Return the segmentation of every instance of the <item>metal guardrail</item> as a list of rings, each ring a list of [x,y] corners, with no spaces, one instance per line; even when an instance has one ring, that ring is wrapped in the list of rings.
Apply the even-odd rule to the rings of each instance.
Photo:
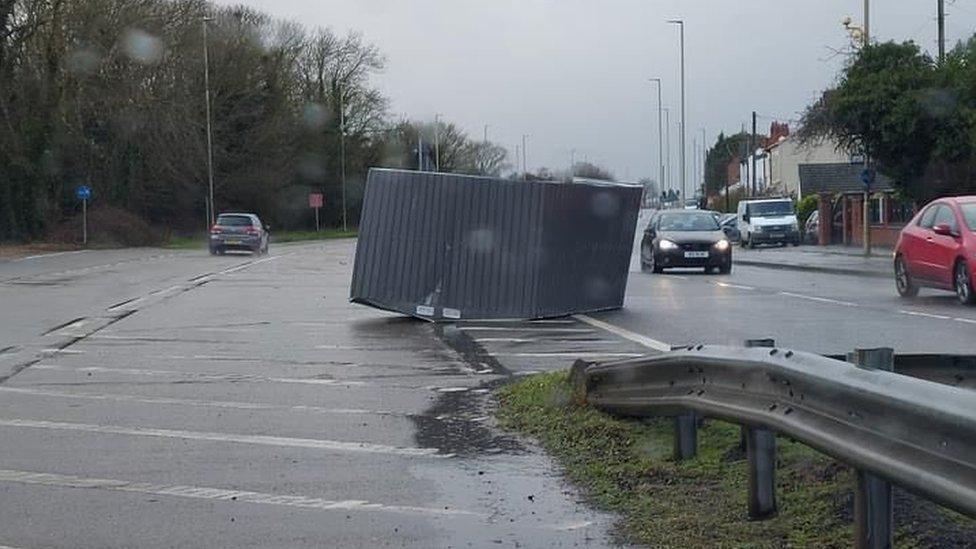
[[[757,520],[775,514],[775,434],[780,432],[858,469],[858,484],[855,494],[855,536],[858,547],[889,547],[893,536],[891,483],[969,515],[976,516],[976,395],[970,390],[890,372],[897,362],[890,349],[856,351],[850,358],[861,366],[817,355],[769,347],[747,348],[701,345],[650,357],[574,367],[575,381],[585,388],[587,402],[607,412],[629,416],[675,416],[675,454],[678,459],[694,457],[698,414],[743,424],[750,478],[749,515]],[[959,363],[960,357],[939,359],[918,357],[902,360],[905,371],[958,379],[960,367],[974,366],[975,360]],[[767,340],[753,345],[773,344]]]

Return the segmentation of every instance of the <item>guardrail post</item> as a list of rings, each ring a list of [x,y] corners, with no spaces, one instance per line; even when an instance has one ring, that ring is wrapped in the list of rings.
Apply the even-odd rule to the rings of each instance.
[[[887,549],[893,546],[893,499],[891,483],[869,471],[857,470],[856,476],[855,496],[854,500],[855,546],[859,549]],[[894,354],[892,348],[879,348],[877,349],[857,349],[849,356],[855,364],[864,367],[893,371],[894,367]]]
[[[674,458],[677,461],[692,459],[697,455],[697,415],[694,411],[682,413],[675,417]]]
[[[751,520],[759,520],[769,518],[777,514],[777,508],[775,492],[776,442],[775,435],[771,430],[759,427],[742,426],[740,444],[746,449],[748,472],[748,515]],[[745,341],[745,347],[774,347],[776,342],[772,339],[753,339]]]

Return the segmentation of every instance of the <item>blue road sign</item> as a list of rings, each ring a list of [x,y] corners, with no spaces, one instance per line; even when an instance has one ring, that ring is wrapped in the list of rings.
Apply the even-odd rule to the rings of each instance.
[[[85,201],[90,200],[92,192],[90,187],[85,185],[81,185],[76,188],[76,195],[77,199]]]
[[[876,174],[875,170],[868,168],[864,168],[861,173],[861,180],[866,190],[870,190],[875,180]]]

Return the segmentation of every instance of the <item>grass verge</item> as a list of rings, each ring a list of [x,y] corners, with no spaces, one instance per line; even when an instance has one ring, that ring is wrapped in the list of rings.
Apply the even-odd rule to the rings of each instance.
[[[351,238],[357,236],[358,232],[354,230],[346,231],[331,229],[319,231],[276,231],[272,233],[271,240],[271,244],[278,244],[292,242],[320,240],[343,238]],[[192,249],[203,248],[207,245],[205,237],[200,235],[188,237],[182,236],[172,236],[169,240],[165,247],[171,249]]]
[[[566,474],[598,506],[621,515],[621,532],[628,541],[659,547],[850,547],[853,541],[852,512],[853,470],[805,446],[781,437],[777,438],[777,493],[780,515],[765,521],[749,522],[746,513],[747,475],[744,452],[739,450],[739,427],[710,419],[699,429],[699,457],[683,463],[672,461],[672,422],[664,418],[641,421],[618,419],[573,401],[567,372],[531,376],[500,389],[498,417],[502,426],[533,437],[559,462]],[[962,546],[976,534],[976,522],[899,491],[896,492],[897,547]]]

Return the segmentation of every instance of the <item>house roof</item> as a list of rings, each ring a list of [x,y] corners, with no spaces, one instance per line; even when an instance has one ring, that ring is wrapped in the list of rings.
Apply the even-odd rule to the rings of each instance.
[[[856,192],[864,192],[864,187],[860,177],[864,167],[863,163],[822,163],[820,164],[799,164],[799,177],[802,191],[804,195],[811,193],[831,193],[838,194]],[[892,181],[887,177],[879,173],[876,178],[871,190],[875,192],[889,191],[893,190]]]

